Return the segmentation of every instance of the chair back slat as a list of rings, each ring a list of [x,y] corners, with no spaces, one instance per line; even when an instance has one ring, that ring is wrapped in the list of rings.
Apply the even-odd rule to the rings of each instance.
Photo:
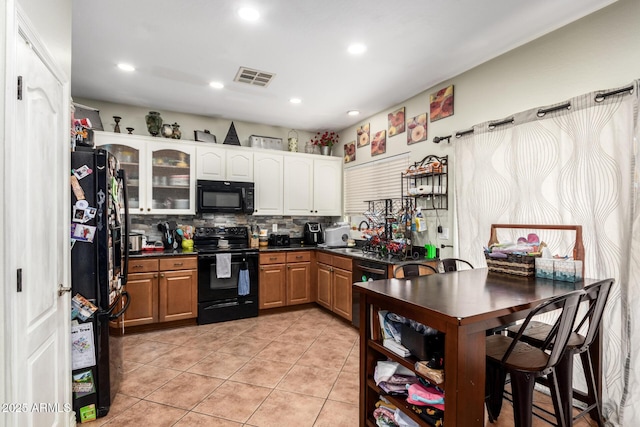
[[[456,258],[448,258],[440,260],[440,264],[442,267],[445,273],[448,272],[458,271],[459,264],[467,265],[470,269],[474,269],[473,265],[469,262],[465,260]]]
[[[602,318],[604,310],[614,279],[606,279],[590,285],[584,288],[585,294],[583,300],[589,300],[589,308],[575,330],[577,332],[588,320],[589,324],[583,343],[577,351],[578,352],[586,351],[593,342],[597,334]]]
[[[586,291],[581,290],[577,290],[567,294],[549,299],[535,307],[529,314],[520,327],[519,331],[513,339],[510,346],[502,358],[503,363],[506,362],[517,344],[521,339],[533,317],[554,310],[561,309],[560,316],[544,341],[546,343],[542,350],[550,350],[549,358],[543,372],[557,364],[564,351],[572,331],[580,301]]]
[[[438,272],[435,268],[428,264],[418,263],[407,263],[399,266],[395,268],[393,274],[395,278],[405,278],[416,277],[424,275],[433,274],[437,274]]]

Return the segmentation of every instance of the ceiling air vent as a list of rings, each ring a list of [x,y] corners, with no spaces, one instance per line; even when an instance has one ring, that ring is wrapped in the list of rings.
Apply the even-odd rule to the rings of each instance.
[[[267,72],[256,70],[245,67],[240,67],[234,81],[245,83],[256,86],[266,87],[271,81],[275,76],[275,74]]]

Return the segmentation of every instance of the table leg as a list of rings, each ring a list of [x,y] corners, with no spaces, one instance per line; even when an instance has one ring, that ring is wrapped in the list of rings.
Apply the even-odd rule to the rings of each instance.
[[[445,424],[449,425],[470,427],[484,425],[485,365],[486,367],[485,344],[485,330],[473,331],[470,327],[451,325],[445,332],[445,383],[446,397]]]

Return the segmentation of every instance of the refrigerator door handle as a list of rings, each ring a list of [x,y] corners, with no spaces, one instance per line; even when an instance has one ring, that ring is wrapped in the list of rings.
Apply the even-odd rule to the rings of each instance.
[[[123,308],[118,312],[114,314],[110,314],[108,319],[112,321],[117,319],[123,315],[128,308],[130,304],[130,297],[127,291],[122,291],[121,296],[122,297],[126,298],[126,300]]]
[[[123,271],[121,275],[122,282],[122,286],[125,286],[128,280],[129,254],[129,242],[130,226],[129,207],[126,172],[122,169],[118,169],[118,176],[122,179],[123,189],[124,213],[125,232],[123,237],[124,253],[124,266]]]

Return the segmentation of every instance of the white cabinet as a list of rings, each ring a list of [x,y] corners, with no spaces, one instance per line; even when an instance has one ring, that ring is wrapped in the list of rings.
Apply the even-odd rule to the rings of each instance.
[[[274,154],[259,152],[254,153],[255,205],[254,215],[282,215],[283,211],[283,156],[279,154]]]
[[[340,158],[319,158],[292,156],[287,156],[284,163],[284,207],[283,211],[285,215],[338,216],[342,214],[342,166]]]
[[[213,146],[196,146],[197,165],[196,170],[197,179],[202,180],[223,180],[249,182],[253,182],[253,153],[248,149],[239,149],[225,148]]]
[[[96,146],[103,148],[115,155],[126,172],[128,180],[130,213],[147,214],[168,213],[166,214],[195,214],[195,174],[191,166],[196,153],[193,145],[178,141],[165,140],[158,138],[103,132],[95,132]]]
[[[320,216],[342,216],[342,158],[329,158],[327,159],[314,159],[313,180],[314,185],[313,189],[314,210],[313,214]]]
[[[295,156],[287,156],[284,160],[284,215],[313,215],[313,189],[314,181],[313,182],[314,159],[307,157]]]
[[[204,147],[198,146],[196,149],[196,156],[197,160],[196,165],[196,174],[198,180],[222,180],[226,179],[226,149],[218,147]]]
[[[254,181],[254,169],[253,165],[254,159],[253,153],[247,149],[242,150],[238,149],[229,149],[226,154],[226,179],[231,181],[252,182]]]

